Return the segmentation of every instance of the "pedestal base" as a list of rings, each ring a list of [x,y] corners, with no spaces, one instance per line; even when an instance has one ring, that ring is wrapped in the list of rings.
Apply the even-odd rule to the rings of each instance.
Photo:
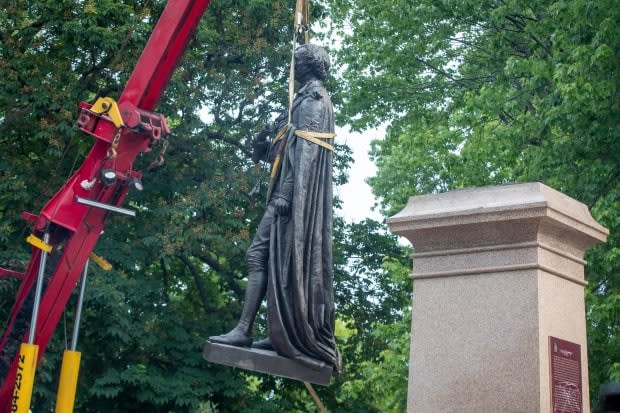
[[[594,220],[585,205],[540,183],[529,183],[470,189],[412,197],[404,210],[387,221],[393,233],[405,236],[414,245],[412,327],[407,412],[424,413],[467,413],[492,412],[513,413],[590,412],[588,386],[586,325],[584,295],[584,253],[589,247],[606,239],[608,231]]]
[[[318,370],[314,370],[298,362],[288,358],[283,357],[272,351],[250,348],[238,347],[215,343],[206,341],[203,351],[203,358],[210,362],[262,373],[279,376],[310,383],[322,385],[328,385],[332,376],[333,370],[331,366],[326,366]]]

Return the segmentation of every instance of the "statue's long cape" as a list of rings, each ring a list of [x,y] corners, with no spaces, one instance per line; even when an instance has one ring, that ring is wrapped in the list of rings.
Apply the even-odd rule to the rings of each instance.
[[[276,351],[282,355],[295,359],[312,367],[318,367],[322,363],[333,366],[336,373],[340,370],[340,358],[335,344],[334,331],[335,322],[333,280],[332,237],[333,228],[332,217],[332,151],[322,146],[295,135],[294,129],[317,132],[334,132],[334,116],[330,98],[319,81],[308,84],[300,90],[293,104],[292,121],[289,130],[287,144],[279,174],[279,188],[292,203],[289,216],[275,216],[271,229],[267,295],[269,336]]]

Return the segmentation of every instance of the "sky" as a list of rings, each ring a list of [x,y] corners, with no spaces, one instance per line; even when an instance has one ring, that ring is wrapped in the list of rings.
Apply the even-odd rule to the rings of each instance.
[[[367,218],[371,218],[380,221],[384,218],[376,211],[372,211],[371,209],[375,201],[369,185],[364,181],[369,177],[374,175],[376,171],[376,167],[369,158],[368,153],[371,141],[377,139],[383,139],[386,130],[382,128],[367,131],[360,133],[354,133],[345,128],[336,128],[337,135],[336,142],[342,144],[347,144],[352,150],[353,163],[349,171],[349,182],[345,185],[336,187],[335,192],[343,201],[343,210],[339,213],[349,222],[358,222]]]

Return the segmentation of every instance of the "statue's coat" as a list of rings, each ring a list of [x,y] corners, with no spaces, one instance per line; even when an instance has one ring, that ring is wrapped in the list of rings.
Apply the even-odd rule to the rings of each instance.
[[[332,151],[295,135],[293,129],[318,132],[334,132],[334,115],[330,98],[320,81],[311,81],[299,91],[293,103],[291,125],[289,129],[286,149],[283,155],[281,170],[275,178],[277,182],[273,197],[282,196],[291,201],[290,214],[281,216],[276,215],[271,226],[267,289],[269,337],[275,350],[282,355],[312,366],[322,362],[332,366],[337,372],[340,367],[339,355],[335,345],[334,330],[335,325],[333,279],[332,238],[333,227],[332,218]],[[333,140],[323,140],[333,145]]]

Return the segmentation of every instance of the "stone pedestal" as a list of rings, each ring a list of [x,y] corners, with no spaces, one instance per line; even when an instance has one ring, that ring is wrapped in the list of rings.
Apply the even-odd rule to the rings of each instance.
[[[590,246],[606,240],[608,231],[593,220],[586,206],[540,183],[528,183],[463,190],[439,194],[412,197],[405,209],[387,221],[392,232],[406,237],[414,247],[413,264],[414,293],[408,400],[408,413],[507,413],[552,412],[551,336],[580,346],[581,383],[568,390],[581,393],[581,411],[590,412],[589,404],[584,292],[584,253]]]

